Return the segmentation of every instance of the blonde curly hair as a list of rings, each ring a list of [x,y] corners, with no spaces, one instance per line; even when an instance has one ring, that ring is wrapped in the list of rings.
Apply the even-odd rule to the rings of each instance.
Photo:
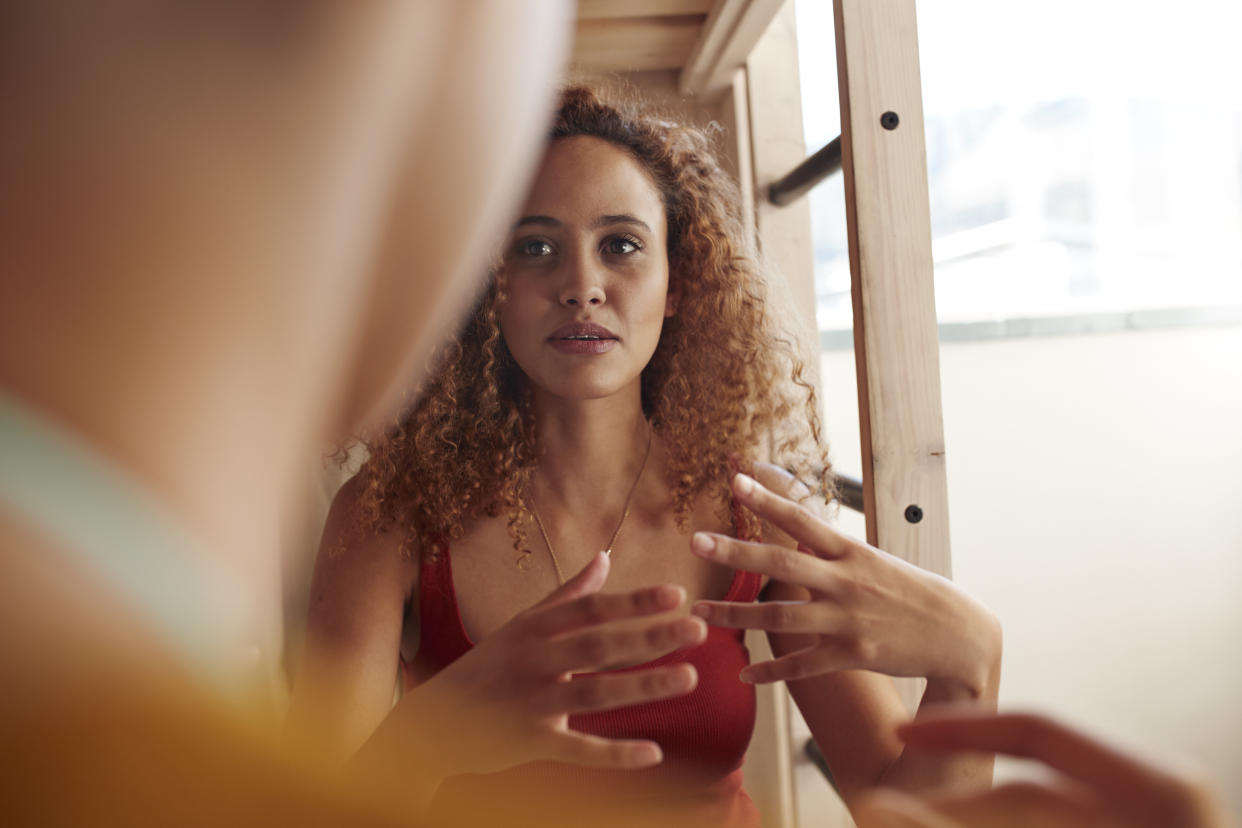
[[[695,501],[704,494],[717,500],[721,520],[730,520],[729,480],[734,469],[748,470],[759,458],[787,467],[815,495],[832,499],[831,469],[821,433],[816,397],[792,335],[782,327],[767,299],[769,290],[748,232],[740,220],[738,188],[717,160],[708,135],[703,130],[665,120],[628,102],[609,100],[597,89],[580,85],[564,88],[549,140],[590,135],[628,151],[648,171],[666,208],[670,289],[680,292],[676,315],[666,319],[656,351],[641,375],[642,405],[667,453],[667,474],[677,525],[684,532]],[[524,376],[507,349],[497,315],[506,295],[503,268],[497,268],[462,331],[442,349],[414,407],[377,438],[362,441],[370,454],[359,473],[359,519],[366,531],[397,530],[404,533],[407,553],[416,545],[433,553],[440,543],[461,537],[468,520],[505,511],[515,549],[524,554],[529,515],[525,497],[536,465],[535,434]],[[756,517],[743,511],[738,529],[748,537],[760,530]]]

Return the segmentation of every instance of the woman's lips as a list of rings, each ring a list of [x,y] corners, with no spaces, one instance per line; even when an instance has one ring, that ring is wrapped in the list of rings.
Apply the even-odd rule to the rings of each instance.
[[[574,354],[601,354],[606,352],[617,344],[617,339],[584,339],[560,338],[548,340],[552,347],[563,353]]]
[[[618,341],[615,335],[608,329],[598,324],[581,322],[573,322],[559,327],[548,339],[549,344],[562,353],[577,354],[600,354],[612,349]]]

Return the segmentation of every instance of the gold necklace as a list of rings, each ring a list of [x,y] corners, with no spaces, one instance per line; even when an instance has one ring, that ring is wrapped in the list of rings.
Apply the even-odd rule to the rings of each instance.
[[[616,540],[629,514],[631,502],[648,460],[652,442],[652,430],[649,425],[648,434],[648,440],[643,459],[637,474],[625,501],[621,517],[609,540],[607,548],[603,550],[605,554],[610,556]],[[548,534],[534,504],[533,497],[528,497],[528,504],[533,517],[547,548],[557,576],[559,584],[563,585],[566,581],[558,559],[552,545]]]

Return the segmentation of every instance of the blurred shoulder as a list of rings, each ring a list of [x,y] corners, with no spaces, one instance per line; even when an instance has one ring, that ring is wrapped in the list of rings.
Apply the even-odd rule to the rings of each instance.
[[[333,498],[324,526],[316,568],[316,585],[335,584],[349,589],[369,586],[396,587],[402,594],[408,594],[416,584],[418,574],[419,552],[416,542],[407,543],[406,531],[385,518],[373,523],[367,516],[365,505],[368,481],[361,475],[356,475],[344,483]]]

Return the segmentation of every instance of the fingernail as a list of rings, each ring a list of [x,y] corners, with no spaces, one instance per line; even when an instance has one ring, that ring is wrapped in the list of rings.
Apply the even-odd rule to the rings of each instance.
[[[663,759],[663,755],[661,750],[658,745],[652,744],[647,744],[639,747],[636,751],[636,755],[637,763],[643,765],[652,765],[659,764]]]
[[[739,494],[748,495],[754,491],[755,487],[755,481],[749,476],[740,472],[734,479],[734,485],[736,490]]]
[[[711,535],[701,532],[696,532],[692,538],[692,550],[697,553],[702,554],[710,554],[716,547],[716,541]]]
[[[756,684],[754,673],[748,668],[744,668],[739,674],[739,680],[748,684]]]
[[[710,618],[711,612],[711,606],[701,603],[696,603],[691,610],[692,614],[698,617],[705,619]]]
[[[693,642],[697,644],[702,642],[706,639],[707,633],[707,625],[701,618],[690,618],[694,625]]]
[[[692,665],[685,664],[675,675],[672,685],[672,691],[687,693],[693,690],[697,685],[698,678],[697,671]]]
[[[659,606],[676,607],[681,605],[687,596],[684,588],[678,585],[666,585],[657,586],[657,602]]]

